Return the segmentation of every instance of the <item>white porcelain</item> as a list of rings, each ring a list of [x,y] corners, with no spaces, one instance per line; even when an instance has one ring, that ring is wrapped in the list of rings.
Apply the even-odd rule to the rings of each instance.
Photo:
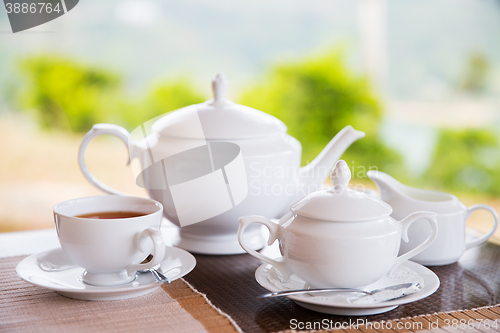
[[[160,287],[162,283],[157,281],[150,272],[140,273],[134,281],[125,284],[114,286],[95,286],[82,282],[82,276],[85,270],[80,267],[74,267],[60,271],[45,271],[40,266],[41,261],[50,260],[54,265],[61,266],[71,266],[73,263],[61,248],[57,248],[32,255],[24,259],[17,265],[16,269],[17,275],[28,283],[55,291],[64,296],[75,299],[97,301],[105,301],[126,299],[141,296],[149,293]],[[196,263],[195,258],[189,253],[181,249],[170,247],[166,247],[164,257],[160,264],[159,270],[171,281],[178,279],[186,275],[195,267]]]
[[[88,284],[106,286],[123,284],[135,280],[137,271],[147,269],[160,263],[165,253],[165,244],[160,230],[162,215],[162,205],[154,200],[127,196],[105,195],[73,199],[57,204],[54,208],[54,217],[58,236],[61,247],[74,264],[84,268],[83,281]],[[75,216],[88,214],[114,211],[137,212],[147,214],[139,217],[115,219],[102,219],[80,218]],[[148,263],[140,264],[150,253],[154,258]]]
[[[240,218],[240,227],[238,233],[241,246],[251,255],[278,268],[286,277],[294,274],[315,288],[332,287],[361,288],[374,282],[393,269],[429,246],[437,236],[437,225],[434,212],[417,212],[398,222],[389,215],[393,212],[391,207],[379,199],[368,194],[347,188],[351,173],[345,161],[339,160],[331,174],[334,187],[310,194],[291,207],[291,212],[283,217],[277,224],[262,216],[248,216]],[[262,223],[270,230],[269,246],[278,238],[283,259],[277,261],[258,253],[246,245],[243,236],[246,228],[253,223]],[[401,256],[397,257],[401,238],[406,239],[408,227],[417,219],[425,219],[429,221],[432,229],[427,238],[415,249]]]
[[[331,166],[354,141],[362,138],[365,134],[348,126],[336,135],[314,161],[300,169],[301,146],[298,141],[286,133],[287,128],[283,122],[263,112],[228,101],[225,97],[227,86],[225,77],[220,73],[213,81],[214,99],[201,104],[193,105],[158,117],[142,125],[131,133],[116,125],[96,123],[83,139],[79,154],[79,163],[84,176],[96,187],[110,194],[125,194],[107,186],[93,176],[85,166],[84,153],[87,145],[94,137],[105,134],[115,135],[128,145],[132,167],[138,185],[147,188],[149,196],[163,204],[165,217],[180,227],[180,242],[178,246],[193,252],[209,254],[232,254],[244,252],[237,241],[238,217],[250,214],[264,215],[272,218],[279,217],[287,211],[290,202],[320,188],[328,173]],[[246,236],[248,245],[255,249],[261,248],[265,243],[258,224],[250,227]]]
[[[366,287],[366,289],[371,290],[406,282],[418,282],[422,284],[423,288],[416,292],[402,298],[377,303],[355,302],[345,301],[352,299],[350,294],[348,299],[345,295],[316,296],[311,296],[306,294],[287,296],[300,306],[318,312],[337,315],[353,316],[370,315],[382,313],[393,310],[400,305],[418,301],[432,294],[439,288],[440,282],[436,274],[427,268],[411,261],[406,261],[399,266],[394,272],[395,273],[384,277]],[[276,277],[273,266],[268,264],[262,264],[256,271],[255,276],[256,280],[262,287],[271,292],[274,292],[307,287],[307,283],[294,275],[291,276],[293,283],[282,283],[276,281]]]
[[[431,211],[438,214],[437,219],[439,230],[438,236],[432,245],[424,251],[414,256],[412,260],[429,266],[450,264],[456,262],[466,250],[484,243],[493,236],[498,226],[498,215],[492,207],[485,205],[475,205],[468,208],[454,195],[442,192],[418,189],[412,188],[402,184],[387,174],[379,171],[369,171],[368,175],[377,185],[381,194],[381,199],[393,207],[392,217],[397,219],[413,212],[423,210]],[[480,237],[466,241],[466,221],[473,212],[480,209],[485,209],[492,214],[494,222],[490,231]],[[417,221],[407,230],[411,240],[407,243],[401,243],[400,253],[404,253],[413,249],[429,233],[429,228],[425,221]]]

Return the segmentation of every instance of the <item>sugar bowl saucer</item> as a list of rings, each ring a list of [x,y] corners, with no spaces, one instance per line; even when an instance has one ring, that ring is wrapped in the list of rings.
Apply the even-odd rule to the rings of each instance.
[[[75,299],[98,301],[118,300],[132,298],[148,294],[161,286],[161,283],[157,281],[151,273],[138,273],[135,280],[126,284],[115,286],[94,286],[86,284],[82,281],[83,268],[74,265],[61,249],[57,248],[32,255],[24,259],[17,265],[16,270],[19,277],[31,284],[52,290],[64,296]],[[161,263],[158,270],[164,274],[171,282],[186,275],[196,266],[196,259],[187,251],[177,248],[167,246],[164,259]],[[46,268],[47,264],[40,265],[41,262],[45,262],[49,257],[53,264],[61,268],[51,270]]]
[[[440,282],[436,274],[427,268],[417,263],[410,261],[406,261],[396,268],[389,276],[385,276],[365,288],[369,290],[375,289],[407,282],[418,282],[423,287],[419,290],[402,298],[390,300],[382,302],[372,302],[361,300],[352,302],[348,301],[351,296],[339,295],[319,295],[313,296],[306,294],[287,296],[300,306],[318,312],[330,314],[351,316],[370,315],[382,313],[390,311],[396,308],[400,305],[418,301],[432,294],[439,288]],[[258,283],[264,288],[271,292],[282,291],[290,289],[302,289],[306,284],[305,282],[293,274],[287,282],[280,281],[280,272],[270,264],[262,264],[256,271],[255,276]]]

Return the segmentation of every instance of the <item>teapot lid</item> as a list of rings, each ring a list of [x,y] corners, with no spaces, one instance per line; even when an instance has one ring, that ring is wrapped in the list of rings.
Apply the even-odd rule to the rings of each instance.
[[[219,73],[212,79],[212,89],[214,98],[203,103],[185,107],[167,114],[155,122],[151,127],[152,131],[162,136],[196,139],[243,139],[262,137],[275,134],[286,133],[287,129],[286,125],[278,119],[264,112],[243,105],[237,104],[226,99],[227,85],[228,81],[223,73]]]
[[[351,172],[347,164],[344,160],[339,160],[331,173],[331,178],[334,186],[329,189],[311,193],[290,208],[292,212],[305,217],[321,220],[343,222],[360,222],[380,218],[392,214],[392,207],[376,197],[367,193],[354,190],[347,187],[351,177]]]

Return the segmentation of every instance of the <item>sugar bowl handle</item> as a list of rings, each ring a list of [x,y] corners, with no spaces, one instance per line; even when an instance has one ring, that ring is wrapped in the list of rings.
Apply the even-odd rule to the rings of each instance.
[[[292,273],[288,268],[284,262],[272,259],[266,256],[261,254],[249,247],[247,245],[244,240],[244,231],[250,224],[255,223],[260,223],[264,225],[268,228],[269,232],[269,238],[267,244],[272,245],[280,236],[280,230],[281,226],[275,223],[264,217],[255,215],[247,216],[239,218],[240,225],[238,231],[238,239],[239,243],[244,250],[252,256],[264,262],[272,265],[280,271],[285,279],[288,279]]]
[[[411,224],[417,220],[424,219],[430,222],[431,228],[431,232],[427,239],[422,243],[415,248],[400,256],[396,258],[396,259],[391,270],[395,268],[401,264],[419,253],[423,251],[430,246],[437,236],[438,228],[437,219],[436,221],[437,214],[432,212],[419,211],[411,214],[402,220],[400,222],[402,226],[402,236],[403,241],[407,242],[409,241],[408,234],[408,230]]]

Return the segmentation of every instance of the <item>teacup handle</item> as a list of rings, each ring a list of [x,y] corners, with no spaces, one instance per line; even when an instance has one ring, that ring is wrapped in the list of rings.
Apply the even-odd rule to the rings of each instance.
[[[161,231],[152,228],[148,228],[137,234],[135,240],[135,244],[139,251],[144,253],[146,250],[142,241],[145,237],[149,237],[152,239],[154,248],[152,253],[153,257],[149,262],[142,264],[132,264],[127,267],[127,273],[129,276],[133,274],[139,270],[146,270],[157,265],[161,263],[164,257],[165,253],[165,243]]]
[[[266,256],[261,254],[249,247],[247,245],[244,240],[244,231],[250,224],[255,223],[260,223],[267,227],[269,231],[269,238],[267,243],[270,247],[279,237],[280,231],[281,226],[275,223],[264,217],[255,215],[246,216],[239,218],[240,225],[238,231],[238,239],[239,243],[244,250],[252,256],[262,261],[272,265],[278,269],[282,273],[284,278],[288,279],[292,273],[288,268],[284,262],[272,259]]]
[[[422,211],[420,212],[416,212],[411,214],[402,220],[400,222],[402,226],[402,236],[403,241],[408,242],[409,240],[408,234],[408,230],[411,224],[417,220],[424,219],[430,222],[431,228],[431,232],[427,239],[415,248],[400,256],[396,258],[396,259],[391,270],[395,268],[412,257],[423,251],[432,244],[432,242],[436,239],[438,230],[438,226],[436,218],[437,214],[435,213]]]
[[[78,159],[80,168],[83,174],[90,183],[99,189],[105,192],[110,194],[121,195],[129,195],[125,193],[114,189],[106,185],[97,179],[88,169],[85,162],[85,150],[89,142],[94,138],[98,136],[107,134],[116,136],[124,142],[128,148],[129,142],[129,138],[130,134],[127,130],[120,126],[111,124],[95,124],[91,129],[84,137],[81,143],[79,150],[79,157]],[[129,164],[130,162],[130,156],[129,158]]]
[[[485,242],[490,238],[492,237],[496,230],[498,226],[499,222],[499,218],[497,212],[491,207],[487,205],[482,204],[478,204],[470,207],[468,209],[467,219],[470,217],[473,212],[480,209],[484,209],[490,212],[492,215],[494,219],[494,223],[492,228],[489,232],[482,236],[466,243],[465,248],[467,250],[471,248],[479,245]]]

